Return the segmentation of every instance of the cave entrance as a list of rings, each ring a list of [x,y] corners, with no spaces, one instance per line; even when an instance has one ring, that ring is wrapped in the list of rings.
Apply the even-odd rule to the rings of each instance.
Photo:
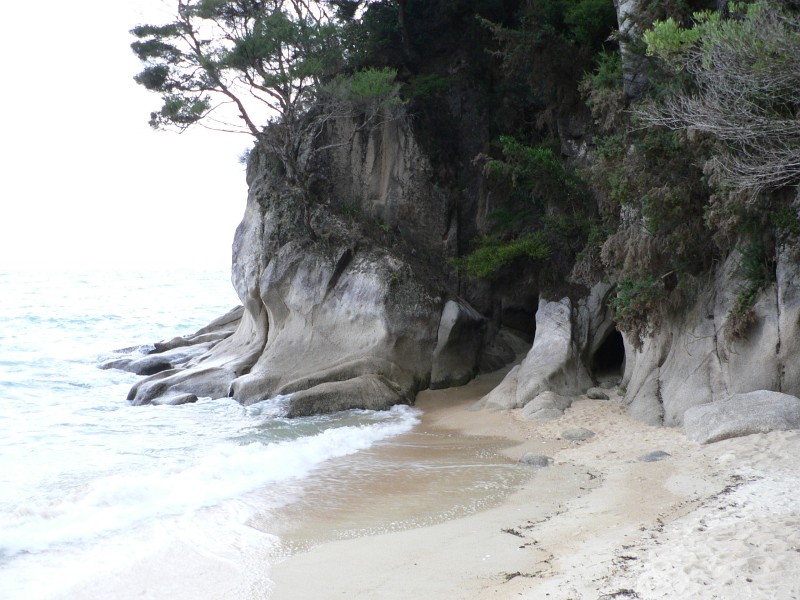
[[[625,363],[625,348],[622,334],[614,327],[606,337],[594,353],[591,363],[593,377],[597,382],[606,381],[617,383],[623,374]]]

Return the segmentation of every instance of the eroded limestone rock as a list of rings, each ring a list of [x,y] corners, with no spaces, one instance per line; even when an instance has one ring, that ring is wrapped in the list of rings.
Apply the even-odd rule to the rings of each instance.
[[[577,394],[591,385],[591,379],[579,355],[579,349],[573,338],[572,313],[572,305],[568,297],[556,302],[541,299],[536,316],[536,333],[532,347],[520,365],[509,373],[501,384],[486,396],[484,404],[488,408],[521,408],[544,392],[549,391],[568,396]]]
[[[154,405],[173,406],[177,406],[190,403],[194,403],[198,401],[197,395],[184,393],[182,394],[176,394],[163,396],[156,399],[151,403]]]
[[[450,300],[444,306],[437,334],[437,344],[433,351],[431,372],[430,389],[436,389],[466,384],[476,373],[479,353],[483,344],[487,321],[483,316],[465,302]]]
[[[220,342],[233,334],[240,323],[244,310],[242,306],[238,306],[193,334],[174,338],[168,341],[155,343],[148,353],[144,357],[137,354],[108,360],[98,366],[102,369],[119,369],[146,376],[186,366],[190,360],[203,355],[214,347]],[[135,347],[116,352],[136,352]]]
[[[686,411],[695,406],[719,401],[736,394],[759,390],[771,390],[800,395],[800,371],[797,367],[800,353],[800,269],[790,256],[790,249],[780,248],[777,255],[776,283],[767,287],[761,294],[754,308],[754,322],[744,337],[731,339],[727,334],[731,309],[739,292],[743,287],[739,254],[735,252],[721,265],[694,302],[674,317],[661,325],[652,337],[645,339],[641,349],[629,352],[622,385],[626,390],[626,402],[632,415],[650,424],[683,425]]]
[[[548,390],[543,392],[524,406],[521,412],[522,415],[530,419],[550,420],[559,418],[563,415],[565,410],[571,406],[573,398],[560,395]]]
[[[145,404],[174,393],[193,393],[199,396],[231,396],[246,405],[280,395],[289,395],[288,414],[301,415],[353,408],[387,408],[393,404],[413,402],[415,392],[433,382],[436,387],[464,383],[475,374],[483,342],[485,319],[459,298],[443,302],[444,268],[426,274],[426,264],[444,265],[456,239],[442,235],[452,227],[438,188],[431,183],[431,168],[404,122],[389,121],[372,130],[355,131],[356,123],[337,122],[328,134],[352,140],[352,144],[335,144],[314,169],[308,194],[288,185],[267,153],[255,148],[248,166],[249,195],[245,213],[234,238],[232,280],[244,310],[234,332],[219,340],[207,339],[214,331],[198,332],[197,338],[214,342],[212,347],[179,363],[161,361],[155,366],[170,367],[136,384],[128,395],[133,404]],[[180,339],[163,344],[174,353],[184,344]],[[425,262],[412,260],[418,248],[426,252]],[[370,221],[381,225],[371,232],[363,229]],[[348,216],[348,211],[360,213],[358,223]]]

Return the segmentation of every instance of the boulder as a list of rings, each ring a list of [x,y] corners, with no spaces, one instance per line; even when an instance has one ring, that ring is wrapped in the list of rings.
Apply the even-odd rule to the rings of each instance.
[[[602,400],[608,400],[609,398],[608,394],[604,389],[597,387],[591,387],[586,392],[587,397],[591,399]]]
[[[286,410],[286,416],[290,418],[335,412],[352,409],[386,410],[397,404],[409,404],[411,399],[384,377],[371,374],[343,381],[325,382],[291,395]]]
[[[684,429],[687,437],[697,442],[705,444],[729,438],[779,430],[800,429],[800,399],[791,395],[765,390],[759,390],[749,393],[735,394],[727,399],[690,408],[684,414]]]
[[[153,400],[152,405],[161,405],[176,406],[190,403],[194,403],[198,401],[197,395],[186,393],[182,394],[174,394],[163,396]]]

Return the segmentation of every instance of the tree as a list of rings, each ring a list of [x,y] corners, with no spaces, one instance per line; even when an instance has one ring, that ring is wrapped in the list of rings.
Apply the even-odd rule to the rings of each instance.
[[[318,151],[312,144],[331,119],[353,116],[355,111],[368,112],[362,127],[378,118],[380,107],[398,95],[392,84],[394,72],[372,70],[359,76],[378,84],[366,86],[374,95],[364,94],[334,76],[342,67],[339,28],[323,3],[304,0],[178,0],[175,20],[165,25],[139,25],[130,32],[138,39],[131,47],[146,67],[134,80],[163,97],[161,110],[151,113],[150,123],[155,128],[175,128],[180,131],[197,124],[218,130],[249,133],[282,162],[288,182],[305,186],[308,152]]]
[[[691,87],[682,90],[662,102],[639,110],[646,121],[675,130],[694,130],[707,133],[723,143],[721,151],[711,165],[712,171],[723,185],[755,196],[764,189],[800,183],[800,27],[800,19],[795,11],[772,0],[761,0],[752,4],[731,4],[727,17],[719,12],[701,12],[694,15],[695,25],[685,29],[671,19],[658,22],[643,36],[650,54],[658,56],[675,72],[686,71],[691,77]]]

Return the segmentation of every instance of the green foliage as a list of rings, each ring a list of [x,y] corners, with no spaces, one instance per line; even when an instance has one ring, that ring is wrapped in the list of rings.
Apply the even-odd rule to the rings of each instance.
[[[610,44],[610,36],[617,26],[615,9],[611,0],[532,0],[523,4],[516,26],[510,27],[484,21],[501,46],[497,54],[501,59],[507,80],[525,83],[527,96],[535,101],[536,120],[540,127],[545,128],[549,134],[555,135],[557,128],[556,121],[558,116],[575,110],[580,101],[579,84],[585,72],[590,70],[594,55]]]
[[[740,272],[744,279],[744,286],[737,296],[728,316],[726,332],[726,336],[729,341],[744,338],[750,325],[755,321],[755,305],[761,293],[774,279],[774,267],[771,263],[766,247],[762,238],[755,238],[744,244],[741,249]]]
[[[593,88],[598,89],[618,89],[622,87],[622,64],[620,51],[615,50],[603,50],[595,57],[596,66],[595,71],[585,77],[589,80]]]
[[[581,181],[549,145],[527,145],[509,136],[501,136],[497,142],[503,158],[481,157],[485,172],[499,194],[505,194],[507,202],[492,213],[492,233],[481,238],[472,250],[459,264],[470,276],[488,278],[497,277],[510,263],[524,260],[526,265],[536,265],[541,276],[555,280],[567,270],[566,264],[582,246],[589,224],[583,213],[587,196]]]
[[[456,266],[463,269],[470,276],[482,278],[491,278],[499,274],[502,268],[521,258],[536,261],[547,259],[550,255],[551,249],[545,234],[541,232],[534,232],[519,238],[508,241],[503,241],[496,237],[486,236],[480,240],[477,248],[461,260],[456,261]]]
[[[755,305],[761,293],[774,280],[774,270],[771,265],[766,246],[762,237],[750,237],[752,238],[741,246],[739,269],[744,281],[743,289],[738,293],[727,318],[725,333],[728,342],[746,337],[749,328],[755,320]],[[747,225],[751,236],[759,236],[752,221]]]
[[[411,101],[424,100],[439,96],[449,91],[452,84],[451,78],[437,73],[427,73],[415,77],[407,84],[403,90],[404,97]]]
[[[510,187],[509,197],[516,200],[517,207],[534,216],[537,210],[541,211],[547,203],[573,213],[585,204],[587,193],[582,181],[573,170],[568,169],[564,161],[549,144],[527,145],[510,136],[501,136],[496,140],[503,158],[477,157],[484,160],[484,172],[498,184],[504,184]]]
[[[510,136],[501,136],[498,141],[503,155],[503,159],[488,159],[485,167],[486,171],[490,176],[507,178],[514,188],[521,189],[527,194],[539,197],[559,192],[571,183],[569,173],[565,167],[563,160],[549,147],[545,145],[529,146],[518,141]]]
[[[708,201],[709,193],[698,165],[704,150],[702,146],[691,144],[679,133],[655,128],[610,135],[598,141],[596,158],[587,176],[597,194],[602,215],[612,222],[617,222],[622,211],[640,218],[626,224],[632,235],[640,235],[639,229],[643,227],[653,241],[640,257],[630,254],[636,251],[631,244],[619,243],[620,252],[606,252],[607,265],[611,270],[625,276],[626,264],[634,264],[645,273],[655,274],[673,271],[680,273],[694,273],[706,266],[713,255],[706,246],[698,247],[707,236],[703,217]]]
[[[153,127],[183,130],[197,122],[213,129],[249,133],[282,161],[289,182],[301,182],[300,144],[320,126],[309,117],[318,100],[322,80],[332,76],[340,61],[340,26],[327,17],[320,2],[293,2],[286,0],[270,0],[263,2],[243,2],[239,0],[179,0],[173,22],[161,25],[140,25],[130,31],[137,39],[132,44],[133,51],[145,65],[135,81],[162,96],[163,104],[160,110],[152,113],[150,122]],[[263,127],[268,122],[275,123],[274,127]]]
[[[166,95],[161,109],[151,113],[150,124],[153,128],[160,129],[170,125],[177,125],[183,127],[196,123],[207,114],[211,107],[209,96],[191,97],[171,95]]]
[[[656,21],[650,30],[644,32],[642,38],[646,45],[648,55],[657,56],[669,64],[675,65],[679,71],[682,63],[691,49],[708,33],[709,28],[719,24],[719,16],[717,12],[703,11],[694,14],[695,25],[690,28],[684,28],[672,17],[662,21]]]
[[[586,228],[586,239],[582,249],[577,254],[569,276],[573,281],[589,286],[593,285],[605,276],[605,269],[601,258],[603,245],[613,232],[609,224],[596,221],[588,221]]]
[[[610,301],[610,307],[614,313],[618,328],[628,333],[634,344],[640,343],[650,332],[653,325],[652,315],[660,312],[665,291],[663,279],[649,275],[640,274],[621,279],[617,285],[615,297]]]
[[[725,332],[725,338],[728,343],[738,340],[746,338],[749,328],[756,321],[755,312],[755,305],[762,290],[754,287],[747,287],[736,296],[734,303],[727,317]]]
[[[585,48],[592,52],[602,49],[610,34],[616,26],[617,15],[613,3],[606,0],[580,0],[576,2],[569,2],[564,15],[564,22],[567,34],[579,48]]]
[[[623,87],[623,78],[621,54],[618,50],[608,51],[603,50],[595,58],[595,69],[591,72],[585,74],[580,84],[580,91],[598,126],[601,131],[608,132],[618,126],[623,116],[626,103],[626,98]]]
[[[756,196],[765,190],[800,183],[800,60],[800,31],[797,4],[758,0],[751,3],[730,3],[725,14],[713,10],[694,13],[692,26],[684,27],[670,19],[657,22],[644,36],[649,54],[660,57],[668,70],[688,73],[689,83],[654,106],[641,108],[640,113],[647,121],[677,130],[704,132],[717,140],[714,159],[707,167],[719,188]]]
[[[709,242],[711,236],[704,218],[710,196],[700,168],[706,150],[701,140],[689,140],[685,135],[662,128],[640,128],[623,118],[614,121],[609,134],[597,139],[592,164],[583,173],[595,193],[599,214],[599,221],[585,250],[573,269],[573,277],[590,284],[602,273],[617,283],[617,297],[612,303],[619,327],[635,341],[640,341],[656,328],[664,317],[683,303],[693,288],[695,278],[712,264],[721,250]]]
[[[781,242],[800,236],[800,217],[796,208],[791,204],[780,204],[771,215],[771,224],[774,228],[778,238]]]
[[[390,99],[394,102],[399,102],[399,86],[396,82],[397,70],[386,67],[381,69],[371,68],[356,72],[352,77],[351,88],[351,93],[354,100],[364,102]]]

